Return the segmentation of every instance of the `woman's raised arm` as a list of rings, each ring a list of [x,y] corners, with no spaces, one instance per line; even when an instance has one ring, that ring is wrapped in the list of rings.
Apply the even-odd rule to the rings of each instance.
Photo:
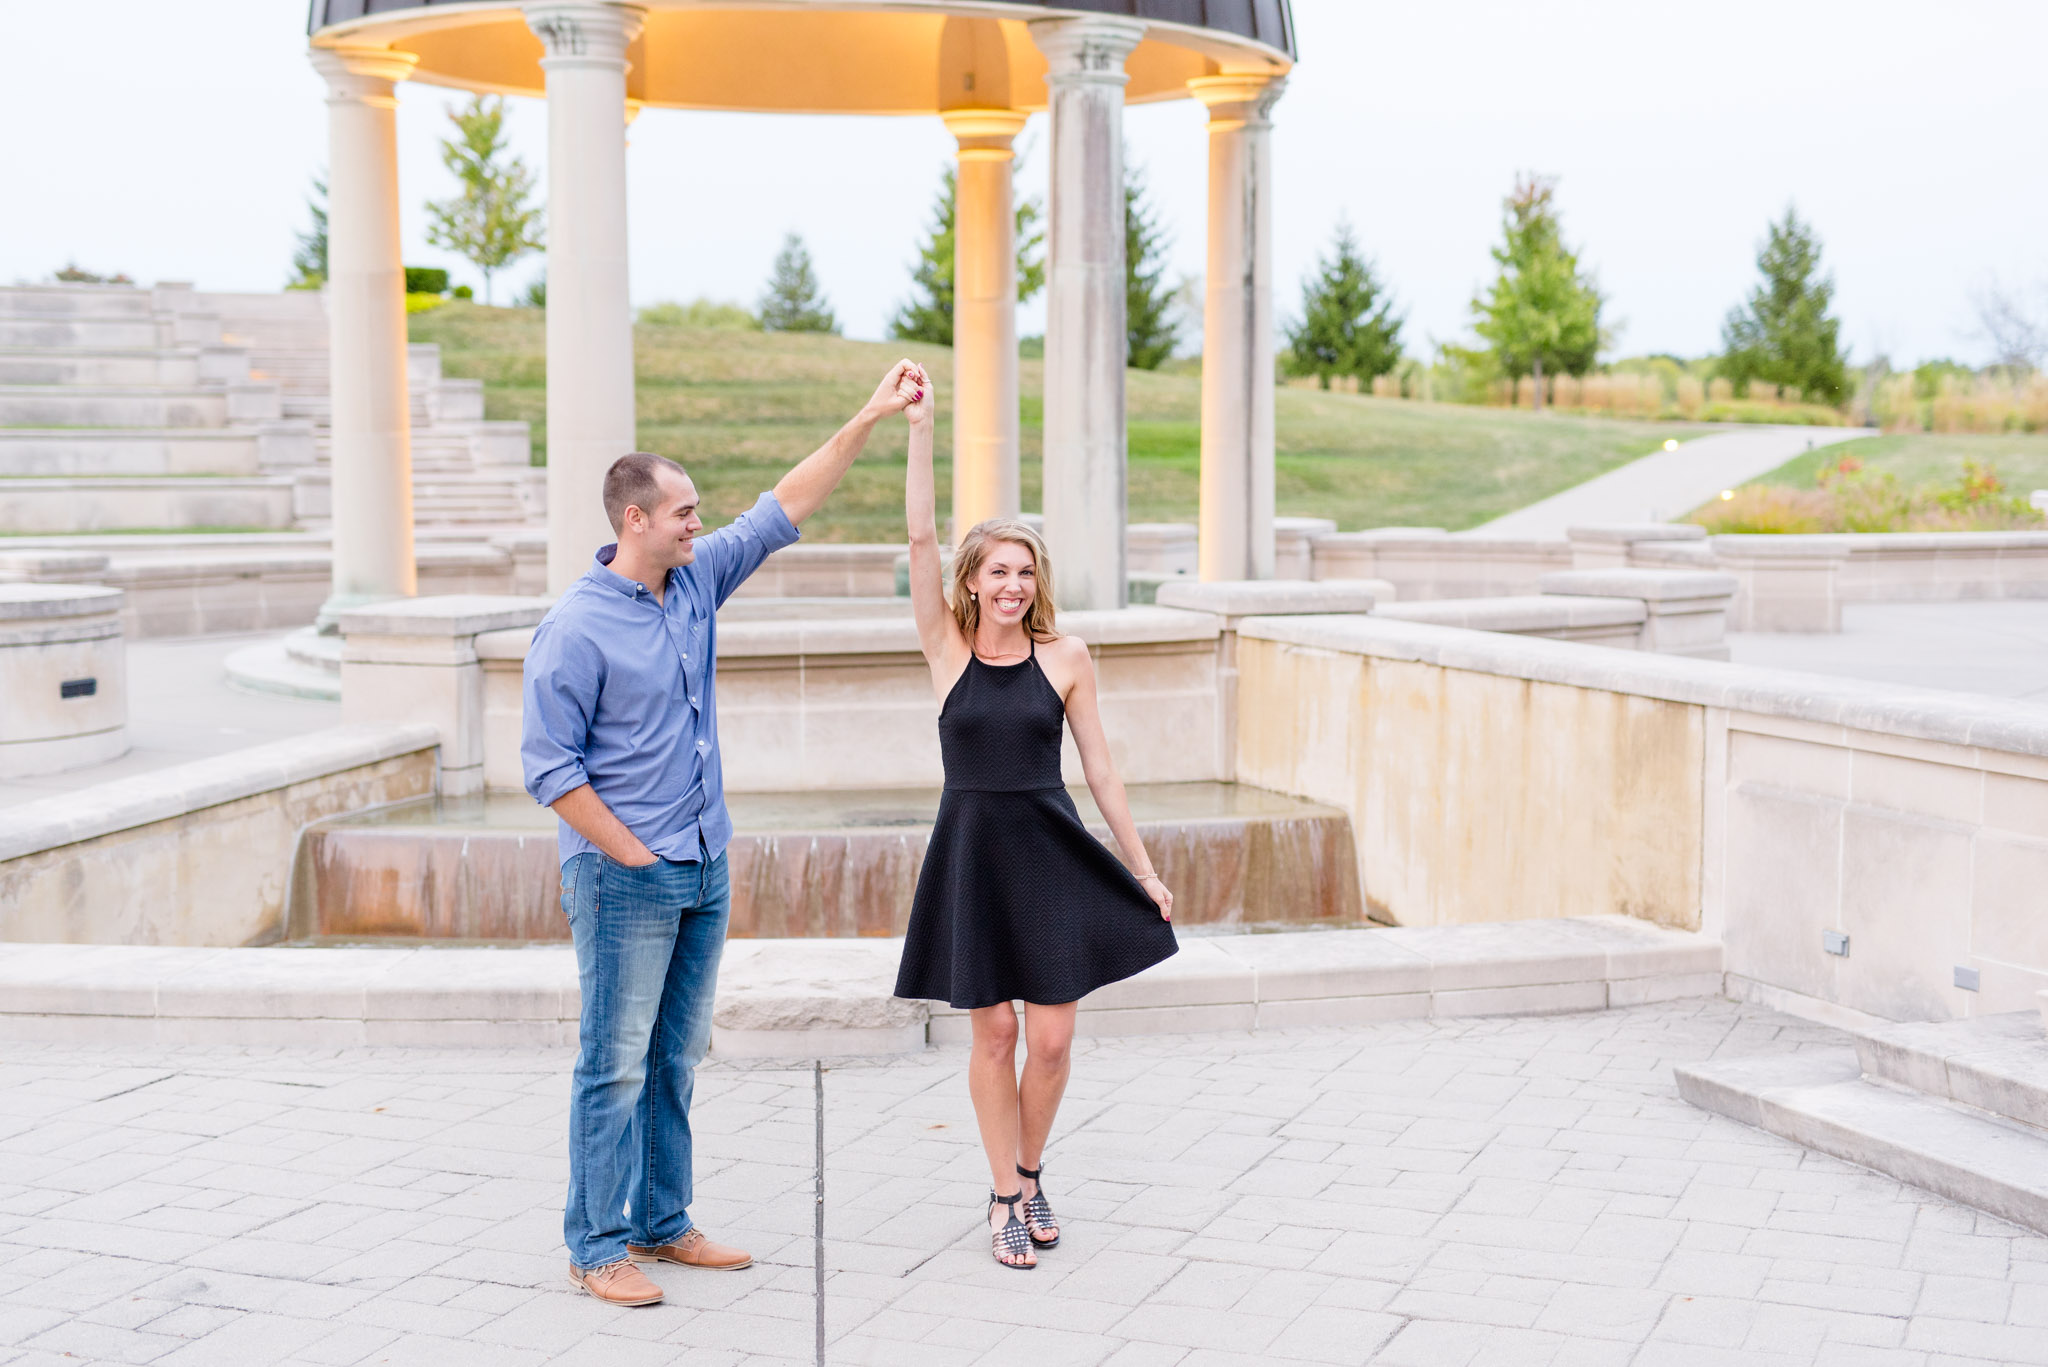
[[[936,395],[928,375],[921,367],[905,378],[915,395],[904,411],[909,422],[906,489],[906,511],[909,551],[908,581],[921,648],[936,679],[951,666],[960,646],[960,632],[944,597],[940,549],[936,523],[936,494],[933,458]]]

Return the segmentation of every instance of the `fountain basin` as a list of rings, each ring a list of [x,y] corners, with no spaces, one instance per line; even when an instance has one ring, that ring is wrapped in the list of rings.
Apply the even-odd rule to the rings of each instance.
[[[423,799],[313,824],[304,832],[295,871],[288,936],[301,943],[418,939],[494,942],[560,941],[569,937],[560,909],[555,817],[520,794],[491,794],[479,797]],[[733,900],[729,935],[740,938],[901,936],[940,794],[934,788],[728,795],[736,833],[729,852]],[[1244,785],[1213,783],[1135,785],[1128,789],[1133,816],[1156,866],[1176,895],[1176,926],[1193,929],[1362,924],[1362,913],[1350,821],[1339,809]],[[1076,788],[1075,804],[1099,839],[1109,834],[1085,788]]]

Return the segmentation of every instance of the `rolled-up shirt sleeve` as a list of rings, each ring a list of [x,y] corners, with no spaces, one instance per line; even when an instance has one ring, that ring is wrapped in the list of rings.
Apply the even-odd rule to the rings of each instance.
[[[753,507],[726,526],[699,538],[697,560],[707,570],[715,605],[721,605],[774,552],[798,541],[801,535],[772,491],[763,491]]]
[[[588,782],[585,763],[590,728],[602,683],[602,656],[593,643],[572,631],[563,631],[544,621],[535,633],[524,664],[521,759],[526,790],[541,806],[550,806],[561,797]]]

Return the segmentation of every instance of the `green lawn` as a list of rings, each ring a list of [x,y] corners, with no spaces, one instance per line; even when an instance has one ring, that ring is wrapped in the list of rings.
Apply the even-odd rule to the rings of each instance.
[[[1953,485],[1959,480],[1966,458],[1994,465],[2007,490],[2024,495],[2035,489],[2048,489],[2048,434],[2019,434],[1983,435],[1916,433],[1863,438],[1822,448],[1802,455],[1752,482],[1806,488],[1814,487],[1819,469],[1851,454],[1872,471],[1891,471],[1904,486]]]
[[[1277,500],[1280,513],[1332,517],[1346,530],[1385,525],[1471,526],[1530,503],[1701,429],[1688,424],[1639,422],[1390,400],[1288,387],[1276,395]],[[687,465],[715,522],[738,513],[858,407],[894,359],[912,354],[950,389],[950,353],[944,348],[823,337],[642,326],[636,330],[639,442]],[[531,422],[537,460],[545,453],[544,326],[539,312],[453,303],[409,318],[412,341],[440,343],[446,375],[485,380],[487,416]],[[1133,371],[1128,374],[1129,514],[1133,521],[1193,521],[1199,499],[1199,376]],[[806,533],[812,540],[901,541],[903,427],[879,430],[866,455]],[[1026,508],[1039,507],[1043,363],[1021,362],[1023,495]],[[938,447],[941,508],[950,495],[950,426],[942,406]]]

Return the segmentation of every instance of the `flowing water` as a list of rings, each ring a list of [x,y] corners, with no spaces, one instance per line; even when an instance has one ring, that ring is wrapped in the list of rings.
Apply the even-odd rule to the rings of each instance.
[[[303,836],[294,881],[289,935],[302,944],[396,938],[510,942],[565,940],[569,933],[559,907],[556,819],[521,794],[466,799],[427,799],[315,824]],[[903,933],[939,790],[888,790],[728,795],[736,835],[729,850],[733,898],[730,934],[741,937],[891,936]],[[1352,833],[1343,811],[1241,784],[1188,783],[1131,786],[1132,815],[1160,874],[1176,894],[1176,925],[1186,931],[1362,923]],[[1084,820],[1104,840],[1109,834],[1085,787],[1072,792]]]

